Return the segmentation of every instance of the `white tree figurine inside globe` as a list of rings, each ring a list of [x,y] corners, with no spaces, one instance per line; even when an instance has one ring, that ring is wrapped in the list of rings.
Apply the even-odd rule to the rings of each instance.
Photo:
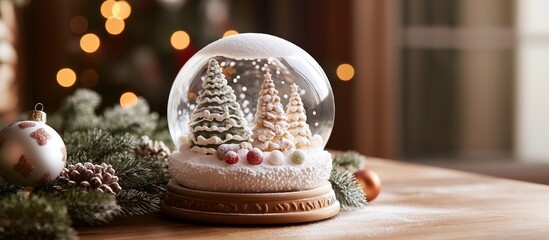
[[[171,136],[178,150],[169,157],[169,170],[173,182],[185,188],[202,191],[226,193],[274,193],[311,190],[322,188],[330,189],[319,204],[334,207],[337,202],[330,187],[326,188],[332,167],[331,154],[324,149],[333,128],[335,111],[333,93],[327,77],[316,61],[306,52],[292,43],[277,37],[265,34],[247,33],[224,38],[210,44],[195,54],[183,67],[177,76],[170,93],[168,104],[168,123]]]
[[[249,33],[246,34],[239,34],[218,40],[196,53],[185,65],[178,74],[170,92],[167,112],[168,116],[170,133],[176,146],[180,146],[179,137],[189,135],[190,116],[196,105],[197,95],[205,78],[206,68],[210,59],[217,60],[228,82],[228,85],[232,87],[248,123],[252,126],[256,109],[259,93],[265,72],[270,72],[284,107],[291,96],[291,84],[296,83],[299,87],[299,94],[303,102],[307,116],[307,122],[313,134],[318,134],[323,138],[322,147],[326,145],[333,127],[335,114],[334,100],[332,90],[328,80],[324,72],[317,62],[306,52],[297,46],[283,39],[269,35]]]

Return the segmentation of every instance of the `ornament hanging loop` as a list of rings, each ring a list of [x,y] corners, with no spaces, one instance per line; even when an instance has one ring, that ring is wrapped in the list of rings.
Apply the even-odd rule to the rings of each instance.
[[[42,103],[38,103],[35,105],[35,109],[30,112],[28,118],[29,120],[33,121],[46,122],[47,116],[45,112],[43,112],[44,107]]]
[[[34,106],[34,110],[41,111],[43,111],[44,107],[42,103],[38,103]]]

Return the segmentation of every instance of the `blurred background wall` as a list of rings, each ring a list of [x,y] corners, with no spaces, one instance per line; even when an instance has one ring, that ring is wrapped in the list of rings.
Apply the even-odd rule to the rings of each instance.
[[[5,123],[13,122],[22,111],[32,108],[36,102],[43,102],[51,112],[58,108],[63,98],[80,88],[89,88],[99,92],[104,99],[103,107],[119,103],[123,93],[129,92],[146,98],[154,110],[165,116],[170,87],[181,66],[199,49],[225,35],[241,32],[261,32],[276,35],[291,41],[309,52],[323,67],[332,85],[336,102],[336,123],[328,147],[334,149],[353,149],[368,155],[420,162],[541,182],[549,182],[545,166],[549,161],[549,67],[549,13],[549,2],[542,0],[382,0],[299,0],[166,0],[88,1],[84,0],[12,1],[2,0],[0,5],[0,120]]]

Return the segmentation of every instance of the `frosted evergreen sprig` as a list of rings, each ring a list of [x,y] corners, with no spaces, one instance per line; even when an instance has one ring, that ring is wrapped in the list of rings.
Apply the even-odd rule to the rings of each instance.
[[[133,149],[136,145],[136,138],[132,135],[128,133],[121,135],[112,135],[109,131],[97,128],[93,128],[83,131],[66,133],[64,139],[68,154],[68,164],[75,164],[79,162],[91,162],[95,164],[101,164],[107,159],[114,161],[122,161],[125,157],[129,157],[133,153]]]
[[[331,172],[330,178],[329,180],[336,195],[336,199],[341,203],[342,209],[347,210],[361,209],[367,205],[366,196],[353,174],[346,170],[335,165],[334,165]]]
[[[148,135],[154,139],[169,142],[170,138],[167,128],[167,122],[165,118],[160,118],[157,113],[151,112],[147,101],[142,98],[139,98],[136,105],[130,108],[123,108],[118,105],[105,109],[100,115],[98,109],[102,100],[99,94],[91,90],[85,89],[77,89],[72,96],[66,98],[61,107],[57,112],[48,116],[48,124],[59,132],[62,133],[80,131],[84,131],[95,128],[105,129],[114,135],[129,133],[136,136]]]
[[[134,189],[147,192],[153,194],[163,194],[165,190],[165,186],[169,179],[168,173],[165,170],[164,161],[159,159],[152,159],[149,157],[129,157],[125,158],[114,158],[111,160],[106,160],[106,163],[110,164],[116,169],[119,179],[119,183],[123,190],[127,190]]]
[[[160,196],[137,190],[132,189],[130,190],[124,190],[118,193],[116,196],[117,201],[121,206],[122,211],[118,215],[123,217],[128,216],[142,215],[154,212],[159,211]]]
[[[67,134],[66,141],[69,152],[69,164],[76,164],[76,162],[91,162],[95,164],[107,163],[111,165],[119,179],[119,184],[125,191],[134,190],[149,194],[153,197],[160,197],[165,191],[165,187],[169,178],[166,168],[164,159],[153,156],[148,156],[136,155],[134,151],[136,144],[136,138],[129,134],[119,135],[111,135],[109,131],[98,129],[94,129],[86,131]],[[133,205],[121,204],[121,210],[126,216],[140,211],[134,207],[143,207],[143,212],[150,212],[153,210],[158,210],[158,202],[150,201],[147,199],[141,199],[142,203]],[[132,209],[126,209],[126,205],[132,207]],[[141,201],[137,198],[132,201]]]
[[[111,194],[94,191],[87,192],[79,189],[73,188],[59,195],[58,198],[66,204],[70,218],[71,218],[75,225],[101,225],[109,222],[121,211],[121,207],[117,203],[115,196]]]
[[[74,94],[66,98],[58,112],[49,116],[48,124],[61,133],[88,129],[95,127],[100,124],[99,116],[96,115],[96,111],[101,102],[101,97],[95,91],[84,89],[77,89]]]
[[[346,151],[344,152],[335,152],[331,155],[333,155],[333,164],[336,166],[344,168],[349,171],[353,172],[364,169],[365,160],[365,156],[355,151]]]
[[[153,134],[157,128],[159,117],[157,113],[151,112],[147,101],[142,98],[139,98],[135,106],[128,108],[123,108],[118,105],[105,109],[101,118],[101,128],[108,130],[112,134],[123,134],[129,132],[137,136],[148,135],[153,135]]]
[[[77,236],[71,227],[71,218],[75,225],[99,225],[112,221],[114,217],[139,215],[158,211],[160,199],[164,192],[168,177],[165,159],[154,156],[139,156],[135,154],[136,138],[146,134],[154,140],[170,141],[166,120],[151,112],[145,100],[140,99],[134,108],[126,109],[115,106],[106,110],[101,114],[96,114],[101,101],[99,94],[90,90],[79,89],[65,100],[58,111],[48,117],[48,124],[64,135],[64,139],[68,155],[67,164],[90,162],[96,164],[109,163],[115,170],[123,190],[115,196],[97,192],[86,192],[79,189],[71,189],[65,192],[55,194],[53,185],[58,184],[58,180],[43,186],[35,187],[28,199],[15,194],[23,189],[0,180],[0,239],[72,239]]]
[[[0,198],[4,197],[9,196],[23,189],[23,188],[9,183],[5,181],[0,178]]]
[[[29,239],[33,240],[42,239],[77,239],[76,233],[71,226],[71,221],[67,213],[67,209],[63,202],[49,200],[42,196],[35,195],[25,196],[22,194],[13,194],[0,200],[0,239]]]

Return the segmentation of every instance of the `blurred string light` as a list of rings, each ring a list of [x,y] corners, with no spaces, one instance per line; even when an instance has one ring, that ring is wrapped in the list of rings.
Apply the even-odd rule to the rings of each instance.
[[[100,13],[101,11],[102,16],[108,19],[108,18],[114,16],[112,15],[114,4],[115,6],[116,1],[112,0],[108,0],[104,1],[100,8]]]
[[[234,35],[238,34],[240,33],[234,30],[229,30],[227,31],[223,34],[223,38]]]
[[[345,63],[344,64],[340,64],[337,68],[336,73],[338,78],[343,81],[347,81],[351,80],[354,76],[355,71],[353,66],[349,64]]]
[[[71,31],[72,31],[77,34],[81,34],[87,31],[88,27],[88,21],[85,17],[81,16],[76,16],[71,19],[70,24]]]
[[[127,1],[116,1],[113,6],[112,9],[112,16],[124,20],[128,18],[131,14],[131,7]]]
[[[114,0],[106,0],[101,5],[100,9],[101,15],[107,19],[105,23],[105,28],[107,32],[113,35],[117,35],[124,31],[125,25],[124,19],[127,19],[131,14],[131,6],[127,1],[123,0],[116,1]],[[95,34],[89,33],[84,35],[80,39],[80,47],[84,52],[91,53],[96,52],[100,45],[100,38]],[[76,74],[71,68],[63,68],[57,72],[57,82],[64,87],[71,87],[76,81]],[[97,72],[92,69],[88,69],[81,72],[80,77],[81,84],[86,87],[94,87],[98,84],[99,78]],[[71,31],[77,34],[84,34],[88,29],[88,19],[82,16],[74,16],[70,22],[70,27]],[[121,96],[121,106],[123,101],[125,105],[132,104],[132,93],[136,103],[138,98],[133,93],[128,92]]]
[[[120,106],[123,108],[130,108],[136,105],[138,101],[138,99],[137,95],[132,92],[126,92],[122,94],[120,98]]]
[[[123,1],[108,0],[104,1],[100,8],[101,13],[104,18],[108,19],[112,17],[116,17],[123,20],[127,19],[131,14],[131,6],[127,1]]]
[[[124,20],[128,18],[131,14],[131,5],[126,1],[122,1],[106,0],[101,6],[100,11],[103,17],[107,19],[105,23],[105,28],[109,34],[116,35],[120,34],[124,30],[125,26]]]
[[[88,34],[83,35],[80,40],[80,46],[82,50],[88,53],[92,53],[96,51],[99,48],[100,44],[100,40],[97,35],[96,35],[92,33],[88,33]]]
[[[108,33],[109,33],[113,35],[117,35],[121,33],[124,29],[125,27],[125,23],[122,19],[115,17],[110,17],[105,23],[105,27]]]
[[[187,32],[183,31],[180,30],[173,33],[170,40],[171,44],[174,48],[178,50],[182,50],[188,47],[190,43],[190,37]]]
[[[58,71],[56,77],[58,84],[63,87],[69,87],[73,86],[76,81],[76,75],[74,71],[72,69],[68,68],[63,68]]]

